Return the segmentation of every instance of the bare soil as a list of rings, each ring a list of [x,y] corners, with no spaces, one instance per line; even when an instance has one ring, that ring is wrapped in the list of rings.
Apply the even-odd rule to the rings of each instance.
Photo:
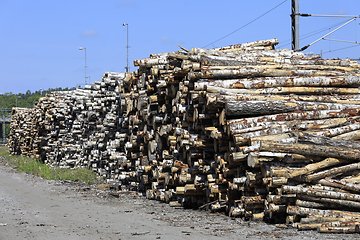
[[[356,234],[347,235],[343,234],[320,234],[314,231],[301,231],[282,225],[278,226],[261,222],[252,222],[229,218],[223,214],[197,210],[177,208],[171,208],[168,204],[146,199],[141,193],[126,191],[115,192],[97,185],[90,185],[65,181],[46,180],[29,174],[17,172],[7,165],[5,159],[0,159],[0,220],[0,239],[121,239],[222,239],[288,239],[297,240],[308,239],[358,239],[360,235]]]

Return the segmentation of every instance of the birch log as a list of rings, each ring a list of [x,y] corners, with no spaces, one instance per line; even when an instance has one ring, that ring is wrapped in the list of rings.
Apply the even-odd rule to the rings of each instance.
[[[221,96],[219,93],[209,93],[208,91],[207,95],[209,99],[212,96],[216,97],[215,102],[219,104],[224,104],[228,101],[248,101],[252,100],[257,101],[299,101],[331,103],[348,104],[360,105],[360,100],[357,96],[359,95],[352,95],[344,96],[340,95],[336,96],[324,95],[259,95],[241,94],[231,93],[228,95],[226,95],[226,92],[220,92]]]
[[[334,168],[323,171],[313,174],[306,176],[305,180],[308,182],[310,182],[321,179],[326,177],[330,177],[335,176],[348,172],[360,169],[360,163],[352,163],[354,164],[350,164]]]
[[[286,212],[290,215],[297,215],[307,217],[305,216],[318,215],[325,217],[338,217],[345,218],[349,219],[360,218],[360,213],[356,212],[345,211],[335,210],[324,210],[309,208],[294,206],[288,206]]]
[[[226,116],[232,116],[255,115],[268,115],[272,114],[299,111],[305,111],[328,110],[342,110],[354,108],[360,108],[360,105],[349,105],[341,104],[323,103],[309,102],[277,101],[227,101],[225,105]]]
[[[318,190],[314,190],[314,189],[297,186],[282,185],[282,190],[284,193],[293,194],[297,194],[306,195],[312,197],[327,198],[352,201],[359,202],[360,202],[360,195],[356,194],[347,193],[331,191]]]
[[[290,178],[294,178],[303,175],[308,175],[316,171],[332,166],[348,162],[347,160],[338,159],[334,158],[326,158],[325,160],[315,163],[309,164],[302,168],[294,170],[289,170],[288,173],[287,177]]]
[[[284,153],[293,153],[303,155],[313,155],[325,157],[330,157],[334,158],[345,159],[355,161],[360,159],[360,150],[342,147],[315,145],[297,143],[290,145],[280,144],[272,142],[267,142],[263,141],[265,142],[261,142],[260,149],[262,151],[270,151]]]
[[[359,107],[354,109],[340,110],[332,110],[310,111],[298,112],[286,113],[271,115],[256,117],[241,119],[228,120],[227,123],[230,132],[234,129],[253,127],[258,123],[263,122],[283,121],[298,120],[312,120],[332,118],[341,118],[355,116],[359,115],[360,111]]]
[[[326,179],[321,179],[316,182],[317,183],[321,184],[321,185],[334,187],[350,191],[359,192],[360,192],[360,185],[358,184],[349,183],[344,181],[341,181],[333,179],[325,178]]]

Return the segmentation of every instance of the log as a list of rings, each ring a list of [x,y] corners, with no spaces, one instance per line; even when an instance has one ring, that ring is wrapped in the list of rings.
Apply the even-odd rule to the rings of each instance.
[[[355,130],[357,131],[347,132],[349,133],[344,133],[334,137],[335,139],[352,140],[359,140],[360,138],[360,130]]]
[[[360,195],[347,193],[319,190],[314,190],[310,188],[306,188],[295,186],[291,186],[286,185],[282,186],[282,191],[285,193],[306,195],[311,197],[328,198],[336,199],[341,200],[346,200],[351,201],[360,202]]]
[[[305,180],[308,182],[316,181],[317,180],[327,177],[333,176],[340,175],[344,173],[349,172],[356,170],[360,168],[360,164],[358,163],[352,163],[354,164],[350,164],[334,168],[326,170],[313,174],[306,176]]]
[[[311,202],[324,204],[325,209],[326,208],[330,208],[337,209],[342,207],[348,209],[358,209],[360,208],[360,204],[359,202],[343,200],[339,199],[335,199],[322,197],[318,197],[306,196],[300,195],[299,198],[306,201]],[[302,206],[305,207],[307,206]]]
[[[360,233],[358,224],[354,225],[356,226],[344,227],[318,227],[317,230],[320,233],[340,233],[345,234]]]
[[[226,95],[226,92],[222,92],[221,95],[212,93],[207,93],[208,98],[212,97],[216,99],[211,100],[218,104],[224,104],[228,101],[292,101],[315,102],[332,103],[345,104],[349,104],[360,105],[360,99],[355,95],[342,96],[342,95],[337,96],[325,95],[259,95],[241,94],[237,94],[233,93]]]
[[[250,143],[250,139],[253,138],[263,136],[263,137],[268,136],[273,136],[273,138],[280,138],[276,140],[286,139],[284,137],[284,133],[290,132],[292,130],[286,126],[282,125],[279,126],[275,126],[267,128],[263,130],[250,132],[248,133],[237,134],[233,135],[235,145],[238,146],[246,145]],[[269,137],[267,138],[272,138],[270,137]]]
[[[315,155],[325,157],[344,159],[348,160],[355,161],[360,158],[360,151],[356,149],[347,148],[343,147],[325,146],[319,145],[314,145],[297,143],[290,145],[280,144],[276,143],[263,141],[261,142],[260,151],[270,151],[282,153],[293,153],[303,155]],[[355,165],[354,166],[356,169]]]
[[[304,132],[299,132],[298,137],[299,141],[303,142],[307,142],[319,145],[337,146],[341,146],[351,148],[359,148],[360,144],[354,141],[350,141],[337,136],[341,136],[338,134],[345,131],[351,130],[351,128],[356,128],[360,125],[359,124],[356,124],[347,126],[337,128],[333,130],[326,131],[326,133],[321,132],[313,134]],[[334,138],[329,138],[329,137],[333,137]]]
[[[234,65],[230,63],[231,64],[223,65],[214,65],[208,66],[202,65],[201,68],[202,72],[206,71],[223,70],[223,71],[228,70],[236,70],[259,69],[263,69],[265,68],[266,70],[277,69],[287,70],[291,69],[300,70],[320,70],[331,71],[348,72],[352,72],[356,73],[358,68],[359,67],[346,67],[342,66],[326,65],[318,65],[304,64],[300,65],[288,64],[276,64],[276,63],[264,65],[264,64],[258,65],[260,64],[255,64],[249,65],[251,64],[243,65],[245,64]]]
[[[246,123],[236,123],[229,127],[233,135],[238,134],[257,131],[264,130],[271,127],[275,127],[286,126],[292,129],[300,129],[303,131],[312,129],[317,131],[329,128],[338,127],[342,125],[346,125],[350,124],[354,121],[357,121],[357,117],[352,117],[348,118],[335,118],[331,119],[309,120],[295,120],[285,121],[263,122],[249,123],[249,125]],[[330,133],[325,135],[338,134],[342,132],[336,130],[335,134],[333,130],[328,132]],[[320,134],[323,132],[316,132],[316,134]]]
[[[30,111],[14,111],[10,145],[13,152],[42,158],[48,165],[69,168],[90,167],[114,186],[144,192],[148,198],[168,203],[175,207],[208,208],[248,219],[268,219],[272,222],[298,222],[301,216],[288,215],[284,210],[293,211],[297,199],[311,206],[337,210],[297,209],[300,215],[307,212],[309,216],[323,214],[345,216],[350,219],[358,217],[359,213],[345,212],[338,209],[350,207],[357,209],[360,201],[355,200],[358,187],[344,181],[357,181],[358,166],[350,165],[358,162],[358,144],[353,141],[344,141],[346,132],[356,140],[360,124],[359,63],[348,59],[328,60],[321,59],[317,56],[307,57],[302,53],[289,50],[274,50],[276,39],[212,49],[194,49],[190,51],[183,48],[177,52],[154,54],[147,58],[134,61],[140,67],[132,73],[105,73],[101,81],[70,92],[59,92],[43,98]],[[284,194],[281,186],[301,184],[309,192],[314,192],[314,196],[296,193]],[[323,176],[346,175],[340,180],[319,179],[309,183],[303,181],[316,174]],[[314,138],[301,138],[299,131]],[[284,143],[295,143],[287,146],[293,150],[285,149]]]
[[[325,160],[315,163],[306,165],[305,167],[299,169],[289,170],[288,169],[288,173],[287,177],[291,179],[302,175],[307,175],[311,174],[316,171],[332,166],[337,165],[342,163],[346,163],[349,161],[345,160],[338,159],[332,158],[326,158]]]
[[[235,116],[258,115],[268,115],[273,114],[290,112],[299,111],[304,111],[327,110],[341,110],[355,108],[360,108],[360,105],[351,105],[341,104],[327,103],[307,102],[285,101],[231,101],[227,101],[225,105],[225,111],[227,116]]]
[[[272,122],[273,121],[279,121],[302,120],[312,120],[332,118],[341,118],[355,116],[359,115],[360,109],[358,108],[355,109],[339,110],[332,110],[334,111],[328,110],[314,111],[296,112],[279,114],[248,118],[244,119],[236,119],[227,121],[229,132],[231,132],[237,129],[243,128],[254,127],[250,125],[266,121]]]
[[[359,219],[360,217],[360,213],[356,212],[345,211],[335,210],[323,210],[319,209],[307,208],[295,206],[288,206],[286,212],[290,215],[297,215],[307,217],[305,216],[315,215],[319,215],[325,217],[337,217],[351,219]]]
[[[335,137],[342,134],[347,133],[359,128],[359,124],[351,124],[349,125],[343,126],[330,129],[326,130],[308,130],[307,132],[314,135],[328,137]]]
[[[310,94],[315,95],[330,95],[334,94],[345,95],[359,94],[359,90],[352,88],[342,88],[320,87],[282,87],[272,88],[250,89],[230,89],[211,86],[207,86],[206,91],[210,93],[219,93],[224,95],[235,94],[259,95],[264,94],[289,94],[306,95]]]
[[[315,182],[320,184],[322,184],[321,185],[334,187],[350,191],[359,192],[360,192],[360,185],[358,184],[349,183],[344,181],[341,181],[333,179],[325,178],[326,179],[321,179]]]
[[[344,220],[340,221],[338,220],[336,221],[329,222],[315,223],[305,224],[301,223],[296,225],[299,230],[313,230],[322,229],[318,232],[330,232],[332,231],[328,231],[329,227],[346,227],[358,225],[360,224],[360,222],[355,220]],[[327,230],[324,229],[326,228]],[[340,232],[343,233],[345,232]]]
[[[206,90],[208,86],[212,86],[231,89],[260,89],[265,88],[288,87],[317,87],[324,86],[322,87],[337,86],[341,87],[344,86],[360,86],[360,77],[358,76],[327,77],[322,77],[268,77],[252,79],[240,79],[218,80],[213,80],[205,79],[201,81],[195,82],[194,87],[195,90]],[[230,62],[229,60],[226,61]]]
[[[197,74],[190,72],[187,78],[191,80],[204,79],[225,79],[244,78],[252,76],[263,77],[279,77],[302,76],[328,76],[332,77],[339,76],[344,76],[345,74],[341,72],[333,71],[300,70],[294,69],[280,69],[265,67],[260,65],[259,68],[248,66],[246,68],[233,70],[203,70]],[[355,74],[352,76],[356,76]]]

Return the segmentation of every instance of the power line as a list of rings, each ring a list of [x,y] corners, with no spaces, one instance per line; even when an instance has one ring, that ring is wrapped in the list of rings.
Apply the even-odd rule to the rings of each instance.
[[[206,48],[206,47],[215,43],[229,36],[238,31],[254,22],[264,16],[277,8],[289,0],[286,0],[282,2],[271,9],[264,13],[258,17],[249,22],[241,27],[226,35],[213,42],[210,43],[203,47],[201,48]]]
[[[301,40],[305,39],[320,33],[326,31],[327,31],[340,25],[348,21],[346,20],[321,28],[318,29],[310,32],[303,35],[302,36],[300,39]],[[282,42],[283,44],[278,47],[281,48],[291,43],[291,39],[287,39],[287,40]]]
[[[346,47],[333,50],[330,50],[326,52],[322,52],[322,54],[324,54],[337,51],[346,49],[355,47],[359,47],[360,45],[354,45],[352,46]]]

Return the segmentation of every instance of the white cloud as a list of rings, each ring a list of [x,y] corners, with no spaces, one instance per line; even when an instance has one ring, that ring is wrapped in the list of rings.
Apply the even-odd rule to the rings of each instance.
[[[347,12],[345,10],[341,9],[337,11],[331,14],[335,15],[347,15]]]
[[[171,41],[169,37],[169,36],[166,35],[160,38],[162,39],[159,39],[163,42],[167,42]]]
[[[91,31],[85,31],[80,34],[83,36],[96,36],[100,34],[94,30],[89,30]]]

